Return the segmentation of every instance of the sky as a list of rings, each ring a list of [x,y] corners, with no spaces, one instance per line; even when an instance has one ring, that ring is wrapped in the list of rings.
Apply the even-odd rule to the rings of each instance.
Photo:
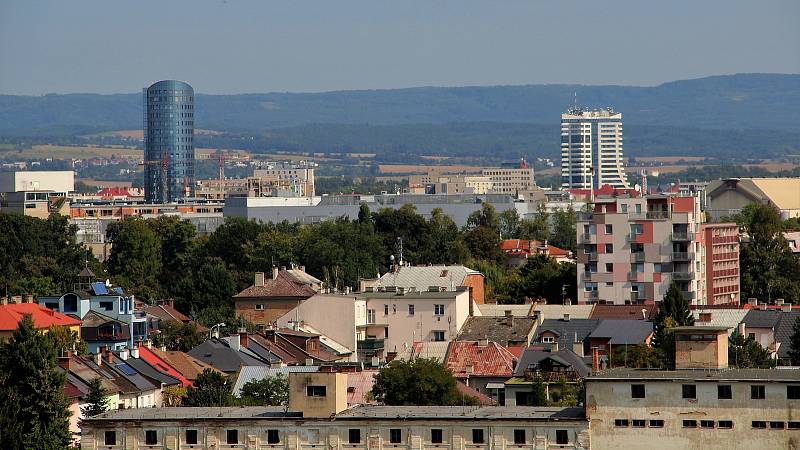
[[[437,86],[492,85],[559,83],[635,85],[648,86],[668,81],[734,73],[800,73],[800,0],[614,0],[598,1],[564,0],[491,1],[453,0],[352,1],[256,0],[122,0],[0,0],[0,94],[80,93],[132,93],[160,79],[186,80],[200,93],[297,92]]]

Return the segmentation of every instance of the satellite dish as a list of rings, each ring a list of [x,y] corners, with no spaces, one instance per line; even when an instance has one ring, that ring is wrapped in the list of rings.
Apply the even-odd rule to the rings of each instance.
[[[638,192],[641,192],[641,186],[638,184],[637,184],[634,186],[634,190]]]

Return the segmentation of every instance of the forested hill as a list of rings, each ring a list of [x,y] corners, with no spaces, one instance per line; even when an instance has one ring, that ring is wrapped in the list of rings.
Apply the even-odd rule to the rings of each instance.
[[[439,124],[463,122],[494,122],[544,124],[557,124],[561,112],[571,104],[576,92],[579,105],[590,107],[611,106],[622,113],[626,125],[647,125],[704,129],[768,129],[795,131],[800,120],[800,75],[756,74],[740,74],[671,82],[653,87],[548,85],[469,87],[426,87],[389,90],[343,91],[320,93],[284,93],[225,95],[196,95],[196,127],[226,131],[259,131],[312,124],[367,124],[374,125]],[[141,127],[141,93],[108,95],[80,94],[33,96],[0,96],[0,135],[58,134],[91,131],[137,129]],[[202,92],[203,86],[195,85],[195,89]]]

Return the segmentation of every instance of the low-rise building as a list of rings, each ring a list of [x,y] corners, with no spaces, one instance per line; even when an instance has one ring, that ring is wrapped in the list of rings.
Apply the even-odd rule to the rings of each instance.
[[[236,294],[233,298],[237,317],[242,317],[260,329],[273,326],[280,317],[297,307],[303,301],[318,293],[322,288],[322,282],[305,272],[304,267],[286,269],[274,267],[271,279],[265,279],[264,272],[256,272],[253,285]]]
[[[571,252],[548,244],[546,241],[515,239],[508,239],[501,242],[501,250],[507,255],[507,263],[509,267],[518,267],[524,265],[532,255],[541,254],[549,256],[558,262],[573,262],[573,260]]]
[[[15,330],[19,327],[19,323],[25,315],[30,315],[34,323],[34,327],[45,332],[52,326],[60,326],[65,327],[77,333],[80,331],[80,320],[70,316],[56,312],[35,303],[26,302],[28,303],[6,304],[0,305],[0,340],[10,338]]]
[[[783,219],[800,216],[800,178],[787,178],[731,178],[711,181],[706,188],[706,195],[708,202],[707,211],[714,220],[719,220],[723,217],[739,214],[746,205],[757,203],[769,205],[777,209]]]
[[[504,382],[512,376],[517,359],[512,353],[497,343],[485,340],[478,341],[454,341],[450,343],[444,365],[456,378],[479,392],[492,398],[502,405],[505,401]]]

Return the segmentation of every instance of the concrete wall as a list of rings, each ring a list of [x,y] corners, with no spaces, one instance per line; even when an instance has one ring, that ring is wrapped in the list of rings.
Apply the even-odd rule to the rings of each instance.
[[[74,191],[74,171],[19,171],[15,172],[0,172],[0,192],[37,191],[50,191],[67,193]]]
[[[292,328],[292,324],[296,321],[306,322],[316,330],[343,345],[356,352],[357,344],[357,323],[364,323],[366,312],[362,301],[359,306],[355,296],[328,294],[317,294],[305,300],[296,307],[282,316],[277,320],[278,326]]]
[[[328,418],[332,415],[347,409],[347,373],[327,373],[323,372],[313,373],[301,373],[295,372],[289,374],[289,409],[293,411],[303,411],[304,417],[313,418]],[[326,390],[325,396],[308,396],[308,386],[324,386]]]
[[[708,382],[657,380],[639,381],[594,381],[590,378],[586,380],[587,418],[590,423],[592,446],[594,450],[651,448],[666,449],[730,450],[735,448],[748,449],[780,449],[795,448],[800,442],[800,430],[752,429],[752,421],[777,421],[784,422],[800,420],[795,411],[800,405],[800,400],[787,400],[786,384],[764,380],[756,382]],[[766,384],[766,400],[754,400],[750,398],[750,384]],[[614,426],[617,419],[646,420],[645,428],[624,427]],[[682,399],[682,383],[697,385],[697,400]],[[718,400],[717,384],[732,384],[732,400]],[[631,384],[646,384],[646,399],[631,399]],[[715,428],[720,420],[733,420],[733,429]],[[714,420],[715,429],[704,429],[699,426],[701,420]],[[683,420],[697,420],[698,428],[683,428]],[[664,428],[649,427],[650,420],[664,420]]]

